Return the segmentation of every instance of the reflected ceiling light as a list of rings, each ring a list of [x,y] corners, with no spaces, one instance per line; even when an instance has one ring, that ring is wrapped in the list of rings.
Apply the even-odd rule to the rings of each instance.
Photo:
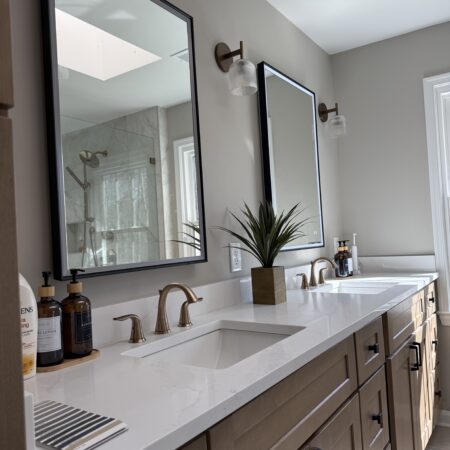
[[[171,57],[175,57],[185,62],[189,63],[190,61],[189,49],[187,48],[182,50],[181,50],[170,55]]]
[[[238,96],[246,96],[254,94],[257,92],[257,84],[256,67],[252,62],[243,58],[243,41],[240,41],[240,48],[234,51],[231,51],[229,46],[222,42],[216,45],[215,50],[215,57],[218,67],[224,72],[228,73],[228,80],[231,93]],[[234,56],[239,56],[239,59],[234,61]]]
[[[331,138],[337,138],[346,134],[346,119],[344,115],[339,115],[338,108],[338,103],[335,103],[335,108],[328,109],[325,103],[320,103],[318,109],[319,118],[322,122],[326,122],[329,120],[328,125],[328,133]],[[329,113],[333,112],[337,115],[329,119],[328,117]]]
[[[59,9],[55,9],[57,42],[57,50],[58,64],[64,67],[103,81],[107,80],[160,60],[160,57],[134,45]]]
[[[129,12],[124,10],[118,10],[105,17],[109,20],[137,20],[137,17]]]

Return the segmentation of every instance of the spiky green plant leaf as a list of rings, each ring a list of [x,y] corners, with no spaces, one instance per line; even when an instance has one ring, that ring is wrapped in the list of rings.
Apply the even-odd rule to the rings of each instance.
[[[304,211],[298,203],[286,213],[284,211],[277,215],[271,203],[267,201],[260,202],[257,216],[253,213],[246,203],[241,211],[245,219],[240,219],[236,214],[231,213],[232,217],[236,220],[243,230],[242,234],[236,232],[224,227],[214,227],[229,234],[243,243],[246,248],[241,249],[251,254],[261,263],[262,267],[269,268],[273,267],[275,259],[283,247],[298,238],[305,236],[302,229],[309,221],[309,218],[299,220],[299,217]]]
[[[187,240],[179,239],[174,239],[170,241],[173,242],[184,244],[194,248],[199,251],[201,251],[200,227],[197,223],[186,222],[182,224],[193,232],[191,233],[185,232],[181,232],[182,235],[188,238]]]

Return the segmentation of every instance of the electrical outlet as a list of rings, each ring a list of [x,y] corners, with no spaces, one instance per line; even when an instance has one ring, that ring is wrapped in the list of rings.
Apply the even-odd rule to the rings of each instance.
[[[230,271],[233,272],[238,272],[242,270],[242,263],[241,244],[239,243],[230,243]]]

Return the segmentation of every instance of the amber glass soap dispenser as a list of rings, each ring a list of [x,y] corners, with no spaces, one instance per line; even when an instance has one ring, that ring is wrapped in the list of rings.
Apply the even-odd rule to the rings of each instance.
[[[72,280],[67,286],[67,292],[70,294],[62,301],[63,315],[63,334],[64,356],[67,358],[77,358],[89,355],[92,351],[92,331],[91,304],[89,299],[81,294],[83,288],[82,283],[77,280],[77,276],[79,272],[85,272],[81,269],[71,269]]]
[[[348,277],[353,275],[353,271],[352,256],[348,248],[348,240],[339,241],[338,251],[335,255],[334,259],[336,264],[335,275],[340,278],[343,277]]]
[[[41,272],[44,279],[44,284],[38,290],[38,294],[40,298],[38,305],[38,329],[37,352],[37,366],[42,367],[51,366],[61,363],[63,359],[62,334],[61,330],[62,324],[62,311],[61,304],[54,299],[55,293],[55,288],[49,284],[49,278],[52,272]]]

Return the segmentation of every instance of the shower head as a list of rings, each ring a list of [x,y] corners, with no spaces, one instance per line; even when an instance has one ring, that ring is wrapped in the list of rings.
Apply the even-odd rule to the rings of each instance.
[[[109,155],[107,150],[101,151],[92,152],[87,150],[84,150],[80,152],[79,156],[82,162],[88,166],[92,168],[98,168],[100,163],[99,159],[98,159],[97,155],[101,155],[105,157]]]

